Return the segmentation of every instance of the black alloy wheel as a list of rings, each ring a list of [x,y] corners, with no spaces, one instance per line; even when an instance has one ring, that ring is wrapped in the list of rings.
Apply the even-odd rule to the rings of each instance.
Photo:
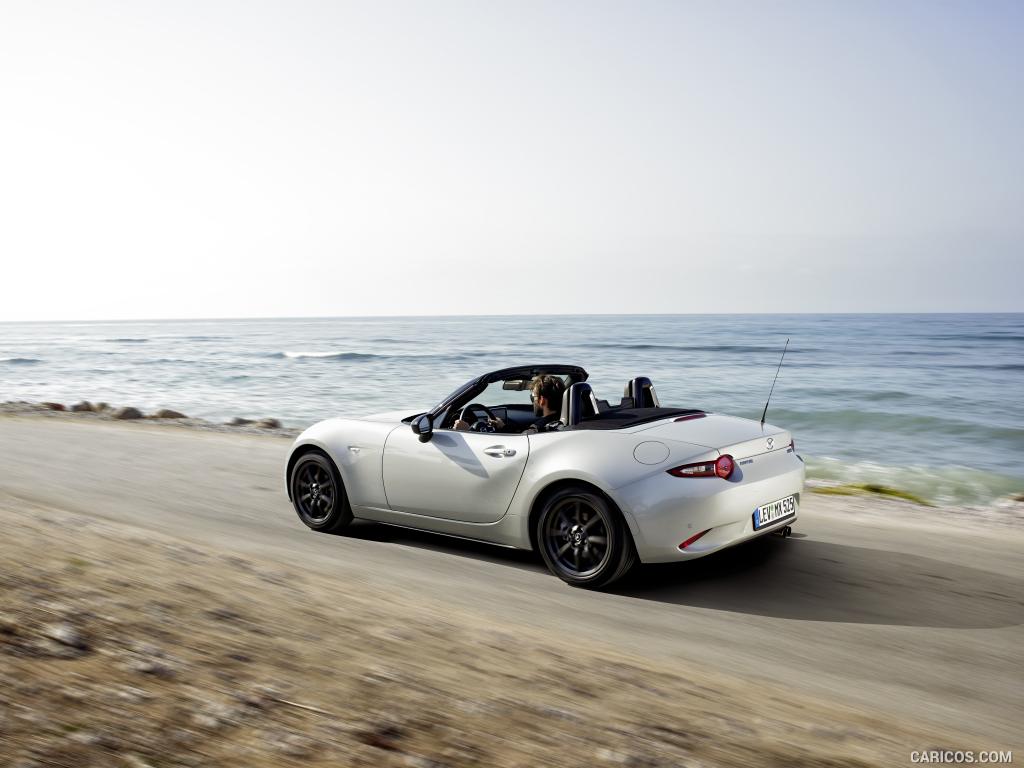
[[[604,587],[621,578],[632,566],[636,559],[634,547],[621,515],[608,500],[594,490],[581,486],[561,489],[545,501],[537,521],[536,538],[542,556],[551,571],[571,585],[592,588]]]
[[[300,457],[293,467],[290,482],[292,501],[298,515],[304,524],[315,531],[326,532],[336,532],[347,526],[352,520],[352,513],[343,485],[336,469],[328,457],[319,452],[309,452]]]

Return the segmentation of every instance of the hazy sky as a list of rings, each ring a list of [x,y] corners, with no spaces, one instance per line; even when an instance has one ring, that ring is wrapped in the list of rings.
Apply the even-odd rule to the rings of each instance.
[[[511,2],[57,2],[0,0],[0,320],[444,313],[902,311],[1024,311],[1024,2],[977,2]]]

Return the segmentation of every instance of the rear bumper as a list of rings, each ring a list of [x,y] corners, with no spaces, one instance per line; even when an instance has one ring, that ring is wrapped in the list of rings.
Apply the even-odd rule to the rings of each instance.
[[[799,515],[805,473],[803,461],[791,450],[752,458],[750,463],[739,465],[729,481],[718,478],[679,478],[662,472],[618,489],[614,494],[629,523],[640,560],[647,563],[679,561],[697,558],[779,529],[794,522]],[[756,507],[792,495],[797,497],[796,513],[758,529],[754,529],[753,514]],[[678,545],[703,531],[709,531],[682,551]]]

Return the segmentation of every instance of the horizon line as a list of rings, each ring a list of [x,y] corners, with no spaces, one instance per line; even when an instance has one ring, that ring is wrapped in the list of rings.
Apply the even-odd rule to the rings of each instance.
[[[87,319],[75,318],[37,320],[0,320],[0,325],[63,323],[89,323],[94,324],[159,322],[219,322],[315,320],[341,320],[364,319],[370,320],[399,319],[497,318],[589,317],[726,317],[749,316],[781,317],[790,316],[888,316],[892,315],[913,316],[1002,315],[1024,315],[1024,310],[964,311],[934,311],[810,312],[622,312],[588,313],[561,312],[545,313],[491,313],[487,314],[465,313],[428,314],[327,315],[232,316],[209,316]]]

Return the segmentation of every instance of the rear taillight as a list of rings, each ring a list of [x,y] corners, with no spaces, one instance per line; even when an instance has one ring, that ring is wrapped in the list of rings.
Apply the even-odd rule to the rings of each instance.
[[[715,462],[700,462],[698,463],[688,464],[667,470],[669,474],[679,477],[710,477],[715,476]]]
[[[735,466],[732,456],[722,455],[715,461],[700,462],[684,465],[667,470],[669,474],[679,477],[719,477],[727,480],[733,473]]]
[[[722,455],[715,463],[715,472],[717,476],[724,479],[728,479],[732,474],[735,466],[732,457],[728,455]]]

